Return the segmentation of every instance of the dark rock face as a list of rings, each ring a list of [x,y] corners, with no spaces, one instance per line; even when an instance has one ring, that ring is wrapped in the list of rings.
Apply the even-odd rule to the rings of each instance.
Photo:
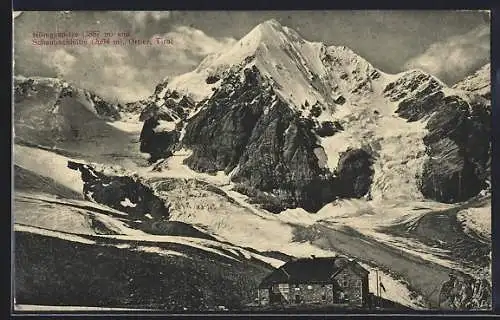
[[[206,78],[206,82],[207,84],[211,84],[215,83],[221,79],[216,75],[211,75]]]
[[[442,85],[433,77],[420,71],[410,71],[396,81],[389,84],[384,91],[386,96],[392,101],[400,101],[396,113],[409,122],[428,119],[426,127],[428,132],[423,141],[426,146],[426,153],[429,157],[424,164],[422,174],[417,177],[419,189],[426,198],[448,203],[464,201],[476,195],[486,187],[485,183],[489,176],[489,169],[491,156],[490,147],[490,113],[487,101],[478,96],[467,94],[469,102],[463,97],[455,95],[451,96],[445,96]]]
[[[222,170],[228,173],[237,165],[243,151],[251,135],[256,122],[263,112],[263,106],[271,104],[271,93],[263,91],[258,87],[252,87],[248,82],[235,88],[232,84],[240,81],[235,77],[226,79],[225,83],[205,104],[202,110],[190,120],[186,128],[183,144],[193,150],[193,154],[186,160],[186,164],[194,170],[211,173]],[[255,81],[251,75],[247,73],[247,78],[250,82]]]
[[[34,81],[33,79],[28,79],[25,81],[15,81],[14,90],[14,100],[16,103],[22,101],[25,97],[29,95],[29,93],[35,90]]]
[[[80,171],[82,180],[84,183],[83,191],[85,199],[91,201],[102,204],[129,214],[131,219],[157,219],[169,217],[169,211],[164,202],[155,195],[152,190],[140,183],[129,177],[123,176],[107,176],[97,171],[89,165],[68,161],[68,168]],[[148,213],[152,218],[146,216]]]
[[[94,104],[94,107],[99,115],[110,120],[119,120],[121,117],[119,113],[119,108],[115,105],[107,102],[98,96],[92,93],[89,93],[90,97]]]
[[[162,158],[167,158],[171,156],[177,146],[180,135],[180,132],[176,130],[160,132],[155,132],[154,130],[159,124],[159,118],[155,116],[145,120],[140,137],[140,151],[144,153],[149,153],[150,157],[149,161],[152,163]]]
[[[236,182],[240,182],[261,191],[272,193],[287,207],[295,207],[299,206],[309,211],[317,211],[326,203],[334,199],[335,193],[333,180],[330,172],[326,169],[319,167],[318,159],[313,149],[322,148],[316,144],[316,138],[312,132],[312,122],[299,118],[284,104],[279,103],[260,118],[253,131],[252,135],[239,163],[239,169],[232,179]]]
[[[420,71],[416,70],[407,73],[394,82],[389,83],[384,90],[384,95],[392,101],[400,101],[396,113],[401,117],[408,120],[410,122],[419,120],[429,115],[439,107],[441,101],[444,97],[441,84],[433,77]]]
[[[186,160],[186,164],[194,170],[205,172],[214,172],[222,169],[227,173],[236,168],[231,180],[245,186],[247,194],[261,194],[265,191],[273,200],[272,211],[277,211],[281,208],[302,206],[305,210],[315,211],[335,196],[331,174],[327,169],[320,168],[314,150],[321,147],[317,144],[315,135],[311,131],[314,125],[311,120],[302,119],[275,95],[271,87],[263,83],[259,72],[255,68],[244,70],[245,80],[241,83],[237,75],[230,75],[223,80],[223,84],[206,103],[203,110],[190,120],[182,143],[193,150],[193,154]]]
[[[341,154],[337,169],[337,173],[339,189],[339,197],[358,198],[365,196],[369,192],[373,177],[374,171],[372,168],[373,159],[370,153],[362,149],[351,149]]]
[[[140,115],[139,120],[144,122],[140,137],[140,151],[151,155],[149,162],[154,162],[162,158],[169,158],[178,146],[178,141],[180,137],[180,131],[189,113],[195,106],[193,100],[186,96],[181,96],[177,91],[164,90],[166,83],[157,85],[155,91],[155,95],[151,97],[145,102]],[[161,121],[171,122],[173,129],[166,131],[157,129]],[[164,92],[162,99],[158,96]]]
[[[316,128],[315,129],[316,134],[317,134],[321,137],[333,136],[336,133],[344,130],[343,126],[337,121],[332,122],[330,121],[325,121],[321,123],[320,127]]]
[[[317,104],[313,106],[312,105],[310,112],[311,116],[315,117],[319,117],[321,115],[322,111],[321,107]]]
[[[482,104],[469,104],[456,95],[443,99],[442,104],[429,120],[426,128],[430,131],[424,138],[424,142],[427,147],[426,153],[431,157],[425,162],[422,176],[419,180],[419,187],[424,196],[443,202],[450,203],[466,200],[476,195],[486,186],[485,181],[488,177],[488,167],[490,156],[490,113]]]
[[[491,310],[492,300],[491,292],[492,288],[489,280],[485,278],[474,278],[468,275],[457,274],[459,275],[450,275],[450,279],[446,281],[441,285],[439,299],[440,303],[439,308],[447,310]]]
[[[441,91],[442,87],[436,79],[429,75],[418,71],[412,71],[404,75],[396,81],[388,84],[384,91],[385,96],[389,97],[391,101],[396,101],[400,100],[396,113],[401,117],[411,122],[420,120],[429,115],[439,107],[444,96],[443,92]]]
[[[336,103],[334,104],[343,105],[346,101],[346,99],[342,96],[337,97],[334,101]]]
[[[429,115],[439,107],[442,99],[444,98],[444,94],[440,91],[433,93],[429,94],[423,93],[419,93],[415,96],[407,99],[402,100],[399,104],[396,112],[399,116],[406,119],[410,122],[417,121]]]

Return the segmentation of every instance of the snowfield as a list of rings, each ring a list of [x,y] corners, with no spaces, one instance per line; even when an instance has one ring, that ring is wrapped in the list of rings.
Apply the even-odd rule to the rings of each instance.
[[[192,151],[184,148],[175,152],[172,156],[165,160],[160,160],[152,166],[158,166],[162,169],[160,172],[152,170],[152,167],[145,167],[135,168],[140,176],[147,179],[152,178],[166,178],[193,179],[204,181],[219,186],[230,184],[230,179],[228,175],[225,175],[223,171],[220,171],[215,175],[197,172],[191,169],[187,166],[183,164],[183,161],[191,155]]]
[[[67,168],[67,160],[82,161],[77,159],[70,159],[52,152],[34,148],[22,146],[15,144],[13,150],[14,164],[43,176],[49,177],[61,184],[79,193],[83,193],[83,183],[81,179],[80,172]]]
[[[134,133],[139,134],[141,131],[143,126],[143,122],[139,120],[139,114],[133,114],[121,113],[121,119],[117,121],[107,122],[108,125],[112,126],[117,129],[127,133]]]
[[[124,221],[120,220],[119,216],[126,216],[126,214],[108,207],[87,201],[69,200],[58,199],[50,195],[19,192],[16,192],[14,200],[14,212],[13,219],[15,223],[64,232],[70,232],[85,235],[94,235],[98,234],[92,225],[92,221],[99,221],[108,231],[120,234],[127,234],[131,235],[136,234],[141,231],[128,227]],[[103,212],[108,212],[108,214],[102,213]]]
[[[347,226],[376,241],[402,251],[411,255],[417,256],[431,262],[453,269],[463,270],[463,266],[457,263],[449,258],[449,251],[435,247],[428,246],[415,239],[390,235],[380,231],[379,227],[387,227],[417,220],[421,217],[430,212],[453,208],[455,205],[446,204],[430,201],[415,201],[411,202],[397,201],[368,201],[361,199],[344,199],[326,205],[314,215],[309,214],[301,209],[286,210],[279,216],[283,221],[308,226],[318,223],[335,229]],[[483,212],[489,212],[490,208],[482,208]],[[490,238],[489,234],[486,239]]]

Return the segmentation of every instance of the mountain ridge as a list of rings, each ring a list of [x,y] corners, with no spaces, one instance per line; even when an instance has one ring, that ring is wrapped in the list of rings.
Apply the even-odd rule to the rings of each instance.
[[[331,175],[335,176],[339,169],[340,157],[344,152],[366,150],[373,161],[368,167],[374,166],[374,174],[372,178],[351,177],[349,182],[357,184],[358,178],[373,186],[364,196],[381,199],[399,197],[414,199],[430,198],[452,202],[458,195],[440,197],[442,186],[430,187],[426,175],[437,170],[429,162],[436,157],[437,147],[443,155],[455,150],[455,155],[450,160],[454,165],[443,172],[446,178],[448,174],[456,175],[454,170],[460,170],[470,160],[460,160],[467,141],[455,139],[448,143],[445,133],[439,131],[439,144],[430,148],[429,130],[434,132],[444,121],[460,121],[449,119],[439,111],[456,108],[446,105],[457,103],[468,106],[463,116],[470,120],[468,113],[485,101],[476,102],[475,93],[450,87],[436,77],[418,69],[409,70],[393,75],[387,74],[375,68],[371,64],[348,48],[325,45],[306,41],[291,29],[280,25],[275,19],[257,26],[227,51],[209,56],[193,71],[161,85],[168,90],[189,95],[200,102],[190,118],[188,126],[208,112],[210,108],[220,108],[221,104],[225,105],[220,117],[209,121],[222,121],[221,127],[229,125],[225,112],[231,114],[234,109],[254,104],[260,93],[269,92],[285,104],[301,119],[305,119],[301,125],[306,130],[318,131],[325,126],[333,128],[335,123],[344,129],[326,137],[311,138],[307,144],[319,163],[326,162]],[[233,170],[213,165],[207,146],[214,145],[213,152],[224,147],[208,141],[198,144],[192,136],[196,132],[189,129],[187,135],[181,135],[188,144],[179,139],[179,144],[189,148],[200,148],[186,162],[193,170]],[[222,137],[224,130],[212,128],[220,133],[206,132],[207,137]],[[484,184],[477,182],[473,191],[462,194],[478,193]],[[266,112],[276,104],[271,99],[261,111]],[[234,137],[220,138],[231,144]],[[486,125],[481,124],[481,132],[490,130]],[[289,131],[283,129],[270,135],[282,134]],[[281,70],[275,67],[280,64],[286,66]],[[483,154],[480,167],[485,167]],[[204,76],[214,78],[203,82]],[[408,178],[398,178],[395,172]],[[484,121],[487,114],[478,116]],[[197,128],[207,127],[202,122]],[[331,194],[326,199],[332,199],[336,196]],[[408,149],[407,143],[414,146]],[[436,120],[428,124],[431,118]],[[452,127],[460,123],[453,122]],[[241,161],[237,167],[241,170]]]

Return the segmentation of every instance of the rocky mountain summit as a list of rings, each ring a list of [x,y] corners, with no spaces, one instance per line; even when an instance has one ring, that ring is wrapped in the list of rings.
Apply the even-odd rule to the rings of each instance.
[[[490,67],[490,63],[488,63],[461,81],[460,81],[453,86],[453,88],[467,91],[475,93],[480,95],[486,99],[491,100],[491,80]]]
[[[438,79],[420,70],[412,70],[391,76],[378,70],[350,49],[306,41],[296,32],[272,20],[259,25],[228,50],[208,57],[192,72],[158,84],[152,99],[143,110],[141,118],[145,122],[141,138],[141,151],[150,153],[152,162],[170,156],[182,147],[193,152],[184,163],[195,171],[212,173],[221,171],[230,176],[240,192],[262,200],[274,213],[286,208],[301,207],[309,211],[316,211],[337,197],[378,197],[384,199],[400,197],[392,193],[392,189],[408,188],[409,197],[420,199],[426,198],[449,203],[466,200],[488,187],[490,154],[490,108],[486,93],[478,94],[474,86],[466,91],[463,83],[450,88]],[[421,146],[397,155],[388,152],[406,140]],[[484,73],[483,69],[463,82],[470,84]],[[407,176],[403,186],[395,171]],[[396,157],[390,161],[383,157]]]

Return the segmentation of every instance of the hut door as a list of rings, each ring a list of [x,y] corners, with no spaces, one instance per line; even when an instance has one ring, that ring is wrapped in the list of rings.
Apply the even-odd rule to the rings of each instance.
[[[295,303],[297,303],[297,304],[301,303],[301,298],[299,294],[296,294],[295,297]]]

